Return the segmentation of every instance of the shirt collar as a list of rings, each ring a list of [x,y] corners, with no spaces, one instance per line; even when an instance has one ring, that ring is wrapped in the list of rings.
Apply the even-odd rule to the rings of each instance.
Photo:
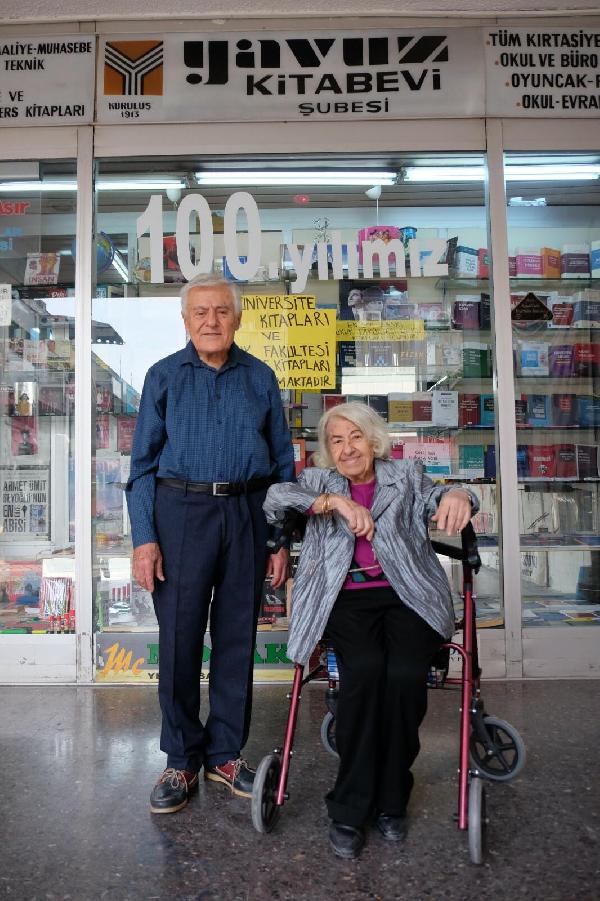
[[[230,349],[228,359],[219,371],[223,371],[224,369],[231,368],[239,364],[247,366],[250,365],[249,355],[242,350],[234,343],[233,343]],[[214,369],[201,360],[191,340],[184,347],[181,365],[190,364],[209,369]]]

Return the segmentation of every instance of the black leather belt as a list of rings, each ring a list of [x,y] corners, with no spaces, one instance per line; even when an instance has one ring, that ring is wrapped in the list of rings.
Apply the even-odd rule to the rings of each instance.
[[[246,482],[191,482],[174,478],[165,478],[157,477],[157,483],[167,487],[179,489],[185,492],[202,493],[217,496],[237,496],[262,489],[267,488],[272,484],[272,480],[268,477],[251,479]]]

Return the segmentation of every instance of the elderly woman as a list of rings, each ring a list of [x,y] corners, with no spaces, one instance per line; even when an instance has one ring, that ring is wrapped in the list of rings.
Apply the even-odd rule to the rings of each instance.
[[[454,617],[449,584],[428,538],[429,519],[450,535],[462,530],[478,507],[476,497],[461,487],[435,486],[415,461],[390,460],[390,442],[384,421],[364,403],[346,403],[329,410],[319,422],[318,468],[304,469],[297,482],[271,485],[264,506],[269,522],[281,522],[289,510],[308,514],[307,529],[294,581],[288,653],[292,660],[305,665],[315,645],[325,633],[335,646],[341,676],[336,718],[336,740],[340,761],[336,784],[326,799],[330,819],[329,840],[335,854],[348,860],[357,857],[363,847],[365,826],[372,820],[385,839],[399,842],[406,835],[406,809],[413,783],[411,767],[419,751],[418,729],[427,709],[426,678],[430,662],[439,645],[454,633]]]

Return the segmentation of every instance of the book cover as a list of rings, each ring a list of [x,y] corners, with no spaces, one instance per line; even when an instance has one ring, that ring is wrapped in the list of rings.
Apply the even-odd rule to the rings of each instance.
[[[573,326],[577,328],[600,328],[600,300],[579,299],[573,305]]]
[[[544,445],[528,445],[529,478],[554,478],[556,471],[554,449],[552,445],[548,446]]]
[[[342,368],[355,368],[357,364],[356,347],[355,343],[352,341],[343,341],[338,344],[339,364]]]
[[[414,395],[412,407],[413,411],[413,422],[419,422],[428,423],[432,422],[432,399],[431,395]]]
[[[478,248],[478,279],[485,279],[489,278],[489,253],[487,248]]]
[[[556,298],[550,300],[549,303],[553,316],[552,320],[548,324],[549,328],[570,328],[573,322],[574,307],[572,302],[566,298],[558,295]]]
[[[550,409],[548,401],[548,396],[543,394],[533,394],[528,396],[528,424],[533,427],[546,427],[551,424]]]
[[[555,377],[570,377],[573,373],[574,358],[573,345],[564,344],[560,345],[551,346],[548,353],[549,369],[550,376]]]
[[[556,393],[551,395],[552,401],[552,423],[554,426],[567,427],[571,427],[577,424],[578,416],[578,396],[574,394],[562,393]]]
[[[485,478],[496,478],[496,448],[494,444],[485,445],[484,456],[484,474]]]
[[[529,466],[528,445],[517,445],[516,457],[517,461],[517,474],[518,478],[525,478],[529,476]]]
[[[482,293],[479,308],[479,328],[482,330],[489,330],[491,327],[491,302],[490,295],[486,293]]]
[[[461,445],[459,448],[459,474],[462,478],[473,479],[483,478],[485,473],[484,462],[484,445]]]
[[[515,398],[515,420],[517,427],[528,425],[528,410],[527,395],[521,394],[519,397]]]
[[[409,423],[413,421],[413,409],[412,394],[392,393],[388,395],[388,417],[390,422],[401,423]]]
[[[566,479],[577,478],[577,464],[576,447],[572,444],[560,444],[555,446],[556,477]]]
[[[560,250],[546,247],[541,247],[543,277],[547,279],[559,279],[561,274],[560,256],[561,258]]]
[[[549,372],[549,366],[548,347],[546,343],[528,342],[523,341],[520,345],[517,359],[518,365],[518,370],[521,376],[536,377],[548,376]]]
[[[588,244],[575,244],[573,245],[563,245],[561,252],[561,278],[590,278],[590,249]]]
[[[302,438],[295,438],[292,442],[294,454],[295,475],[298,476],[305,467],[306,463],[306,441]]]
[[[579,479],[598,479],[598,447],[595,445],[576,445],[577,472]]]
[[[578,397],[578,419],[579,425],[583,428],[595,427],[600,425],[600,396],[591,396],[583,395]]]
[[[480,427],[493,427],[495,423],[495,413],[494,394],[482,394],[480,397]]]
[[[323,400],[324,410],[327,411],[346,402],[346,397],[343,395],[323,395]]]
[[[27,256],[23,284],[31,286],[36,285],[56,285],[58,281],[59,271],[61,258],[58,253],[28,253]]]
[[[582,377],[591,377],[598,374],[598,362],[600,358],[600,345],[596,346],[594,344],[586,342],[587,343],[576,343],[573,347],[573,374]]]
[[[491,349],[487,344],[477,343],[476,342],[463,344],[463,378],[487,378],[492,376],[492,370]]]
[[[369,394],[366,398],[367,405],[377,412],[387,423],[388,420],[388,399],[387,395],[373,395]]]
[[[432,407],[432,424],[440,426],[454,428],[458,426],[458,392],[454,391],[431,391]]]
[[[117,450],[125,454],[130,454],[131,452],[134,433],[137,420],[137,416],[118,416],[117,421]]]
[[[480,328],[480,299],[479,295],[457,295],[452,308],[452,327],[459,330],[475,330]]]
[[[41,385],[39,389],[38,400],[38,411],[40,415],[64,415],[66,412],[66,401],[64,391],[62,385]]]
[[[543,269],[542,256],[540,250],[525,248],[516,248],[516,277],[539,278],[543,277]]]
[[[417,307],[416,318],[424,321],[427,329],[446,328],[450,325],[449,317],[444,304],[436,302],[430,302],[428,303],[420,303]]]
[[[461,394],[459,397],[459,427],[471,427],[478,426],[480,421],[480,394]]]

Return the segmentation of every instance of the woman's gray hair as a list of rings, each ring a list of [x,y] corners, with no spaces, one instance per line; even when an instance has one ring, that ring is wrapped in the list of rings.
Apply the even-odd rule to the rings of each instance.
[[[181,302],[181,311],[185,315],[188,295],[196,288],[213,288],[226,287],[230,292],[233,302],[235,312],[238,317],[242,312],[240,292],[238,284],[225,278],[221,275],[213,273],[203,273],[198,275],[184,285],[180,292]]]
[[[335,406],[323,414],[318,424],[318,449],[314,456],[314,461],[317,466],[324,468],[334,468],[335,464],[328,445],[327,428],[331,420],[338,418],[346,419],[355,425],[363,434],[366,438],[373,451],[375,458],[389,459],[391,450],[391,443],[385,421],[371,408],[365,404],[358,402],[350,402]]]

